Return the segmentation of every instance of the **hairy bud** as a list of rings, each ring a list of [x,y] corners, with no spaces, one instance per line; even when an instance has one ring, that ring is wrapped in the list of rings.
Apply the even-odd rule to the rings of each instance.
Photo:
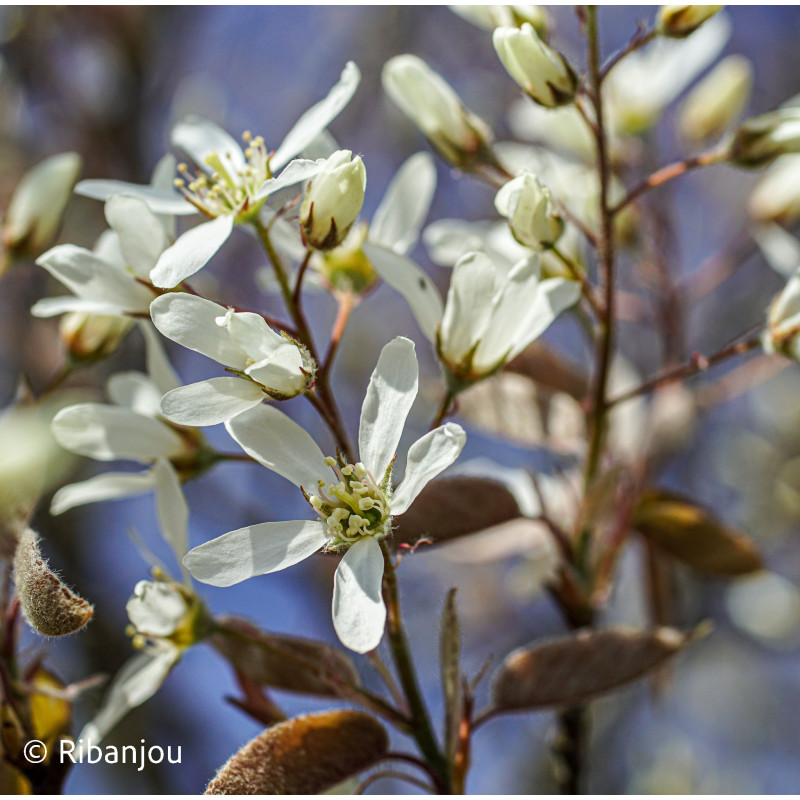
[[[694,32],[705,22],[720,11],[724,7],[720,5],[666,5],[660,7],[657,17],[656,29],[660,35],[672,38],[685,38]]]
[[[298,717],[271,727],[247,744],[226,763],[208,785],[205,794],[213,795],[232,794],[317,794],[370,766],[387,751],[389,742],[386,732],[380,723],[363,712],[351,710],[337,710]]]
[[[543,42],[532,25],[525,22],[520,28],[512,27],[499,27],[493,33],[493,43],[497,54],[507,71],[529,97],[540,105],[551,108],[570,103],[574,99],[578,86],[578,77],[564,56],[551,48]]]
[[[29,624],[39,633],[48,637],[57,637],[75,633],[86,625],[93,615],[94,607],[66,586],[50,568],[40,552],[37,534],[28,527],[21,535],[14,560],[15,582],[22,609]]]

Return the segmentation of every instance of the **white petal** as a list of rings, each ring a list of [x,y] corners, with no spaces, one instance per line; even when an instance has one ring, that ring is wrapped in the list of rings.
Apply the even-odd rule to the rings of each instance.
[[[327,96],[304,113],[286,136],[272,158],[270,164],[273,170],[280,168],[315,139],[345,107],[353,95],[360,81],[360,71],[354,62],[348,62],[341,74],[339,82],[333,86]]]
[[[325,462],[322,452],[309,434],[299,425],[278,409],[262,404],[237,416],[226,424],[227,430],[244,451],[265,466],[298,486],[303,486],[308,492],[316,492],[319,479],[331,481],[334,473]]]
[[[431,341],[435,341],[437,328],[442,318],[443,310],[441,295],[430,277],[417,265],[406,257],[380,246],[366,242],[363,247],[364,252],[383,280],[394,289],[402,294],[408,303],[424,335]]]
[[[374,243],[403,254],[409,252],[418,240],[420,229],[428,213],[436,185],[436,170],[433,157],[428,152],[421,152],[410,157],[397,172],[373,216],[369,231],[369,239]]]
[[[373,537],[365,537],[347,550],[335,573],[332,613],[334,627],[339,638],[346,647],[358,653],[365,653],[375,649],[380,642],[385,628],[386,612],[381,590],[384,567],[383,555],[379,544]]]
[[[43,267],[77,296],[101,304],[118,307],[121,311],[136,312],[146,311],[153,297],[153,292],[134,280],[133,276],[97,258],[90,250],[67,244],[56,246],[40,257],[36,263]]]
[[[214,425],[227,421],[262,402],[266,398],[261,389],[251,382],[238,377],[219,377],[177,388],[165,394],[161,401],[161,409],[165,417],[176,424],[200,427]]]
[[[140,277],[147,278],[162,252],[166,249],[169,243],[166,233],[160,221],[149,209],[142,199],[129,195],[114,195],[105,204],[105,216],[109,225],[118,235],[120,248],[128,266]]]
[[[233,214],[226,214],[192,228],[181,235],[171,247],[164,251],[150,274],[151,283],[160,288],[173,288],[200,270],[214,255],[229,237],[233,229],[234,219]]]
[[[386,470],[396,453],[405,422],[418,390],[418,368],[414,343],[405,337],[397,337],[383,348],[369,384],[362,407],[359,430],[359,457],[377,481],[381,481]]]
[[[177,123],[173,128],[171,134],[171,144],[181,149],[199,166],[207,168],[206,158],[215,152],[229,176],[236,184],[240,173],[244,171],[246,164],[245,156],[240,145],[231,135],[215,124],[198,116],[190,116]]]
[[[116,404],[124,407],[144,416],[155,417],[160,415],[161,393],[148,376],[136,371],[129,371],[113,374],[107,383],[107,391],[110,399]]]
[[[779,225],[772,223],[757,226],[753,232],[753,236],[760,248],[768,264],[775,270],[786,278],[791,277],[800,267],[800,241]]]
[[[52,429],[56,440],[68,450],[100,460],[130,459],[144,461],[179,455],[183,449],[183,443],[180,437],[166,425],[154,419],[133,412],[125,408],[93,403],[87,403],[68,407],[60,411],[53,420]]]
[[[224,307],[203,298],[184,293],[167,293],[153,301],[150,307],[151,318],[155,326],[163,335],[179,344],[202,354],[221,364],[243,370],[247,364],[247,357],[243,350],[233,342],[226,327],[217,325],[216,320],[228,312]]]
[[[140,198],[146,202],[151,211],[161,214],[180,215],[187,215],[197,213],[197,209],[176,192],[146,185],[114,180],[85,180],[78,183],[75,189],[76,194],[98,200],[105,201],[115,195],[122,194],[135,196]]]
[[[286,344],[287,340],[269,327],[263,317],[258,314],[250,312],[239,312],[231,315],[226,321],[227,328],[231,338],[247,355],[249,359],[258,360],[270,357],[276,349]]]
[[[408,509],[426,484],[454,462],[458,457],[466,442],[466,434],[459,424],[447,423],[422,437],[409,449],[404,479],[391,498],[391,510],[393,515],[400,515]]]
[[[274,572],[293,565],[308,557],[321,548],[328,539],[323,524],[318,521],[291,521],[262,523],[230,532],[190,550],[183,562],[194,577],[201,582],[221,587],[233,585],[254,576]]]
[[[60,489],[53,497],[50,509],[51,514],[58,515],[72,508],[90,503],[123,498],[142,494],[151,491],[155,486],[155,478],[151,470],[143,472],[129,473],[104,473],[82,482],[68,485]]]
[[[153,171],[151,178],[151,186],[155,189],[167,192],[174,191],[174,181],[176,173],[177,161],[174,155],[170,153],[166,153],[157,163]],[[174,240],[176,233],[176,222],[173,214],[159,214],[158,218],[166,233],[170,240]]]
[[[326,159],[321,159],[314,161],[302,159],[295,159],[289,163],[283,171],[276,177],[266,180],[259,188],[254,198],[256,202],[282,189],[313,178],[319,171]]]
[[[188,525],[189,509],[181,487],[181,483],[175,470],[167,460],[162,458],[157,461],[153,471],[155,476],[156,484],[156,495],[157,511],[162,534],[173,550],[180,564],[188,549]]]
[[[256,381],[266,387],[288,396],[294,396],[304,391],[309,376],[302,371],[304,364],[302,356],[296,345],[285,340],[282,344],[274,350],[272,354],[248,367],[245,372]]]
[[[178,647],[153,654],[142,653],[135,656],[124,665],[115,678],[98,713],[83,729],[78,737],[84,749],[90,744],[97,745],[129,711],[149,699],[161,686],[181,656]],[[76,759],[80,750],[76,750]]]
[[[142,580],[137,583],[131,596],[126,604],[126,611],[131,622],[138,631],[154,636],[165,637],[173,635],[186,617],[188,609],[186,599],[176,587],[166,582]]]
[[[163,394],[180,385],[180,381],[167,356],[163,346],[161,338],[149,321],[143,320],[140,323],[140,328],[145,340],[145,345],[147,372],[158,390]]]
[[[485,254],[476,252],[463,256],[454,267],[441,324],[440,336],[442,353],[458,364],[484,336],[489,322],[498,275],[493,263]]]
[[[38,318],[47,318],[74,311],[101,315],[118,316],[124,316],[124,312],[116,305],[81,298],[71,295],[40,299],[31,307],[31,314]]]

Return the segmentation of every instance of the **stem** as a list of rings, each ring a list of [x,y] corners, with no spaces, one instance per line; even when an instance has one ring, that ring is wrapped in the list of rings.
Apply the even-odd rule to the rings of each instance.
[[[309,248],[306,253],[300,265],[296,278],[294,290],[292,296],[292,302],[294,307],[301,313],[301,308],[302,286],[304,277],[310,263],[313,251]]]
[[[610,210],[611,215],[615,215],[646,192],[664,184],[694,169],[716,163],[720,158],[720,151],[713,150],[688,159],[680,160],[659,169],[635,187],[619,202]]]
[[[706,370],[712,366],[733,356],[745,353],[761,345],[761,337],[757,335],[747,339],[742,340],[741,336],[718,351],[708,356],[697,353],[693,354],[687,363],[669,369],[633,388],[609,400],[606,406],[610,407],[630,399],[650,392],[664,385],[685,379]],[[758,323],[759,329],[763,323]]]
[[[608,198],[611,175],[605,127],[604,109],[601,88],[599,40],[597,25],[597,6],[587,6],[587,30],[591,87],[597,125],[596,134],[597,156],[600,190],[601,227],[597,243],[598,258],[605,296],[604,300],[605,318],[598,346],[598,366],[593,395],[592,426],[584,478],[585,486],[589,486],[594,478],[600,461],[606,424],[607,401],[606,396],[614,334],[615,305],[613,220]]]
[[[387,631],[394,662],[411,715],[413,726],[413,736],[420,750],[438,779],[439,789],[446,790],[449,785],[449,769],[436,740],[425,703],[420,691],[406,634],[402,623],[396,574],[387,545],[383,539],[380,543],[384,558],[384,587],[387,606]]]
[[[356,304],[353,292],[347,291],[338,296],[338,309],[337,316],[334,322],[329,346],[320,371],[323,376],[328,377],[340,343],[348,322],[351,313]]]
[[[566,795],[574,795],[581,794],[581,787],[585,753],[585,748],[588,730],[586,715],[589,708],[586,705],[565,710],[558,713],[558,723],[559,727],[554,750],[562,761],[557,777],[560,793]]]
[[[441,425],[448,414],[455,398],[455,394],[452,390],[448,389],[445,393],[430,426],[429,431],[433,430]]]
[[[654,39],[656,35],[655,29],[645,30],[642,23],[640,23],[638,29],[625,48],[613,55],[602,69],[600,77],[601,82],[605,80],[612,69],[622,60],[627,56],[639,49]]]

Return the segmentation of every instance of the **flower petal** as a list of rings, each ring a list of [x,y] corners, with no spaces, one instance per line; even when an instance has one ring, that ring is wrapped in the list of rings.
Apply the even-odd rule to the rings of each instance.
[[[176,192],[148,185],[115,180],[85,180],[78,183],[75,189],[76,194],[93,199],[104,201],[115,195],[124,194],[141,198],[153,212],[160,214],[179,215],[188,215],[197,213],[197,209]]]
[[[143,494],[152,490],[155,486],[155,477],[151,469],[143,472],[121,473],[106,472],[84,481],[62,487],[53,497],[50,509],[51,514],[58,515],[72,508],[91,503],[124,498]]]
[[[414,343],[405,337],[397,337],[383,348],[369,384],[362,407],[359,430],[359,457],[377,481],[381,481],[386,470],[396,453],[405,422],[418,390],[418,368]]]
[[[278,191],[314,177],[324,163],[325,159],[314,160],[296,159],[289,163],[283,171],[276,177],[266,180],[259,188],[253,199],[257,202]]]
[[[101,304],[118,307],[118,311],[137,312],[147,311],[154,294],[146,287],[135,281],[133,276],[103,261],[90,251],[73,245],[66,244],[54,247],[38,259],[36,263],[43,267],[77,296]]]
[[[83,729],[78,738],[79,746],[76,757],[90,744],[97,745],[129,711],[148,700],[161,686],[180,657],[180,650],[176,647],[153,654],[149,653],[138,654],[125,663],[115,678],[98,713]]]
[[[160,337],[150,321],[141,320],[139,325],[145,341],[145,351],[147,371],[153,383],[162,395],[181,384],[180,381],[167,356]]]
[[[156,483],[156,497],[157,511],[161,530],[165,539],[171,546],[180,564],[188,549],[188,526],[189,508],[181,487],[181,483],[175,470],[166,459],[161,458],[157,461],[153,471]]]
[[[266,397],[259,387],[249,381],[236,377],[219,377],[177,388],[165,394],[161,401],[161,409],[165,417],[176,424],[201,427],[215,425],[225,422],[262,402]]]
[[[381,641],[385,627],[386,611],[381,592],[384,563],[383,555],[379,543],[372,537],[364,537],[347,550],[335,573],[332,613],[334,627],[341,642],[350,649],[358,653],[365,653],[375,649]]]
[[[441,295],[432,280],[421,268],[408,258],[384,247],[366,242],[363,246],[363,251],[383,280],[402,295],[408,303],[424,335],[431,341],[435,341],[437,328],[442,318],[443,310]]]
[[[110,399],[116,404],[132,410],[138,414],[154,418],[160,414],[161,400],[161,393],[148,376],[136,371],[117,372],[108,379],[107,390]]]
[[[53,418],[52,429],[56,440],[66,449],[99,460],[132,459],[146,462],[161,457],[179,456],[183,449],[183,443],[180,437],[165,424],[125,408],[95,403],[73,405],[63,409]]]
[[[379,206],[373,216],[369,231],[369,241],[402,254],[409,252],[417,242],[420,229],[428,213],[436,185],[436,170],[433,157],[428,152],[421,152],[410,157],[401,167],[391,182]]]
[[[341,74],[339,82],[332,87],[327,96],[304,113],[288,133],[270,161],[270,165],[273,170],[279,169],[315,139],[345,107],[353,95],[360,81],[360,71],[354,62],[347,62]]]
[[[285,414],[273,407],[262,404],[226,422],[226,429],[243,450],[263,465],[295,484],[303,487],[310,492],[316,492],[319,479],[333,480],[333,472],[325,462],[322,452],[311,436],[299,425]]]
[[[114,195],[105,204],[105,216],[109,225],[119,236],[119,244],[127,265],[140,277],[147,278],[162,252],[168,247],[169,240],[161,222],[152,212],[141,198],[129,195]]]
[[[40,299],[31,307],[31,314],[38,318],[49,318],[74,311],[101,315],[118,316],[124,316],[124,312],[116,305],[85,299],[71,295]]]
[[[233,214],[225,214],[188,230],[179,237],[173,245],[164,251],[150,274],[151,283],[160,288],[173,288],[200,270],[214,255],[230,236],[234,223]]]
[[[179,344],[202,354],[221,364],[243,370],[247,364],[247,357],[243,350],[233,342],[227,329],[217,324],[215,320],[226,315],[227,309],[209,300],[184,293],[167,293],[153,301],[150,307],[150,313],[154,325],[163,335]]]
[[[245,156],[239,143],[223,129],[212,122],[199,116],[188,116],[174,126],[171,133],[171,142],[173,146],[182,149],[199,167],[208,168],[206,160],[209,155],[216,154],[231,180],[236,182],[246,166]]]
[[[447,423],[422,437],[409,449],[404,479],[391,498],[391,510],[393,515],[400,515],[408,509],[426,484],[454,462],[460,454],[466,442],[466,434],[462,427],[454,423]]]
[[[324,545],[328,538],[323,524],[318,521],[288,521],[263,523],[232,531],[192,549],[184,559],[184,563],[194,578],[204,583],[222,587],[233,585],[254,576],[274,572],[293,565],[310,556]]]

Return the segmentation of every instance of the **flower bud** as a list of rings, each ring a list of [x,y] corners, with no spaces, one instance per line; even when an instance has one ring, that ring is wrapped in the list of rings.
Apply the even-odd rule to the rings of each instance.
[[[443,159],[454,166],[467,170],[474,168],[476,164],[491,159],[489,144],[492,135],[485,123],[466,108],[456,93],[439,74],[431,70],[425,62],[415,56],[406,54],[391,59],[385,64],[382,75],[383,88],[392,100],[419,128]]]
[[[550,108],[570,103],[574,99],[578,85],[578,77],[563,55],[546,45],[540,38],[531,24],[525,22],[520,28],[510,27],[499,27],[493,33],[493,43],[497,54],[507,71],[529,97],[541,105]]]
[[[40,552],[37,533],[28,528],[21,534],[14,561],[15,582],[23,613],[30,624],[37,632],[48,637],[58,637],[77,632],[89,622],[94,612],[93,606],[67,587],[50,568]]]
[[[71,357],[77,361],[88,361],[105,358],[115,352],[122,340],[134,323],[133,318],[94,314],[82,312],[71,312],[62,316],[59,325],[60,336]]]
[[[800,106],[789,105],[746,120],[735,133],[728,151],[728,159],[737,166],[755,168],[767,165],[779,156],[800,151]]]
[[[682,136],[688,140],[697,142],[712,139],[721,135],[734,121],[740,114],[748,100],[753,80],[753,71],[749,60],[741,56],[734,55],[723,60],[692,91],[681,106],[678,116],[678,126]]]
[[[766,353],[780,353],[795,360],[800,360],[800,273],[795,273],[783,290],[772,303],[767,313],[767,325],[762,338],[762,344]]]
[[[498,27],[505,26],[514,26],[518,27],[527,22],[531,24],[542,39],[546,39],[550,25],[550,21],[544,7],[536,5],[454,5],[449,8],[464,19],[485,30],[491,31]]]
[[[752,218],[759,222],[777,222],[790,226],[800,218],[800,156],[790,155],[781,158],[770,168],[753,189],[748,202],[748,210]]]
[[[532,173],[525,173],[505,184],[498,192],[495,198],[495,207],[500,214],[508,219],[510,229],[516,240],[521,244],[536,250],[548,249],[553,246],[563,233],[564,223],[555,208],[549,189],[541,184]]]
[[[341,150],[330,156],[320,170],[309,183],[300,210],[301,229],[307,245],[318,250],[329,250],[341,244],[362,208],[366,183],[366,171],[360,156],[353,158],[351,151]]]
[[[23,176],[13,195],[5,216],[0,234],[3,246],[9,251],[23,255],[38,255],[50,246],[57,235],[64,213],[82,166],[82,158],[76,153],[68,152],[49,157],[36,165]]]
[[[720,5],[667,5],[660,7],[657,17],[656,30],[662,36],[674,38],[685,38],[694,32],[707,20],[719,12],[724,7]]]

